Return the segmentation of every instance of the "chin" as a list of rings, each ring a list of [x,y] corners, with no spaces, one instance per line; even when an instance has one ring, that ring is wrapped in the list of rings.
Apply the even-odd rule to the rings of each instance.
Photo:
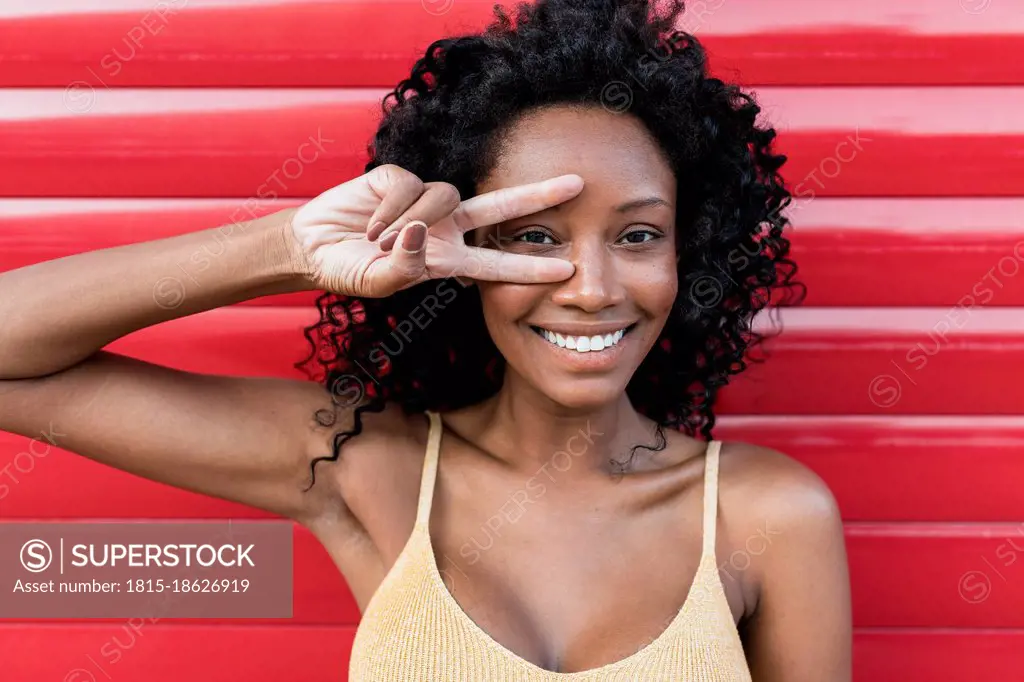
[[[625,385],[619,381],[608,378],[603,378],[591,380],[574,377],[565,379],[561,386],[542,385],[537,388],[550,400],[563,408],[575,411],[586,412],[596,411],[614,404],[621,400],[625,392]],[[549,379],[545,384],[553,383]],[[564,384],[570,382],[569,387]]]

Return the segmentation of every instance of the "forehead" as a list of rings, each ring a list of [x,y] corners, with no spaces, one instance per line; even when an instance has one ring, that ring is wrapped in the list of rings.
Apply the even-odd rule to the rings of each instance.
[[[587,188],[598,189],[605,195],[617,198],[643,191],[661,193],[666,200],[673,201],[675,197],[675,177],[660,146],[640,120],[627,114],[610,112],[600,107],[573,107],[561,105],[534,110],[517,120],[501,139],[497,165],[481,184],[479,191],[483,192],[542,180],[569,173],[582,176]]]

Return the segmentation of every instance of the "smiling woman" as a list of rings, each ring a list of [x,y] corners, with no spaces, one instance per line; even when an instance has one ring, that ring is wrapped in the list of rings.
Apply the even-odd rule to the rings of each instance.
[[[778,172],[786,159],[771,151],[775,130],[756,123],[760,109],[751,95],[707,75],[704,50],[694,36],[677,30],[682,4],[600,0],[547,0],[498,18],[484,33],[436,41],[389,97],[366,170],[412,174],[408,213],[376,211],[367,236],[385,251],[426,251],[409,284],[387,296],[348,296],[335,286],[318,301],[322,319],[306,330],[314,351],[302,366],[326,385],[352,423],[339,424],[337,410],[319,412],[322,425],[337,428],[332,451],[313,462],[335,464],[350,510],[370,525],[391,526],[377,500],[366,499],[357,472],[378,431],[429,415],[428,434],[413,426],[417,443],[428,442],[413,530],[381,531],[375,544],[388,547],[374,586],[356,595],[365,610],[353,652],[351,679],[561,679],[749,679],[748,663],[759,680],[848,680],[851,618],[841,528],[832,496],[817,477],[782,455],[753,446],[712,442],[717,392],[748,363],[760,336],[750,325],[772,299],[793,303],[800,296],[782,214],[791,197]],[[438,293],[436,281],[417,282],[421,272],[444,278],[434,264],[451,228],[425,218],[431,192],[480,197],[563,177],[581,177],[583,189],[528,215],[505,215],[465,232],[465,244],[502,256],[572,263],[573,272],[550,282],[474,278],[469,266],[452,279],[443,311],[418,328],[415,343],[388,343]],[[717,544],[747,561],[725,584],[714,569]],[[562,443],[585,423],[603,434],[571,457]],[[716,540],[719,448],[722,454],[725,539]],[[762,526],[779,535],[778,550],[753,554],[743,548],[763,536]],[[800,591],[804,570],[820,577],[814,589]],[[436,475],[442,512],[431,517]],[[823,642],[811,653],[799,641],[812,635]],[[604,487],[611,474],[624,475],[621,485]],[[642,566],[619,564],[623,557],[643,558]],[[314,260],[328,258],[329,246],[314,252]]]
[[[774,300],[792,302],[798,293],[783,213],[790,199],[768,127],[753,96],[708,75],[702,44],[678,27],[684,8],[671,0],[541,0],[502,14],[484,33],[437,40],[390,95],[363,174],[299,206],[243,223],[57,259],[6,273],[0,279],[0,428],[29,436],[59,424],[63,447],[120,469],[189,490],[240,502],[297,520],[316,534],[345,578],[363,614],[351,653],[351,682],[623,680],[718,682],[847,682],[850,678],[850,602],[842,528],[834,498],[819,478],[784,454],[753,445],[714,440],[718,391],[746,367],[759,340],[753,318]],[[141,328],[264,295],[317,290],[320,319],[305,330],[312,352],[301,364],[313,381],[197,375],[105,352],[106,344]],[[154,287],[224,232],[233,236],[204,271],[202,286],[167,305]],[[36,312],[70,299],[58,325]]]

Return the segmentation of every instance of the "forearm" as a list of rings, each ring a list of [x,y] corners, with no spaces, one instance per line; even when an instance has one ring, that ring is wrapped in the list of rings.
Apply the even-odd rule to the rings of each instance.
[[[158,323],[266,295],[315,288],[297,265],[300,261],[288,243],[285,223],[293,208],[252,221],[204,230],[174,237],[99,250],[44,262],[0,275],[0,380],[24,379],[51,374],[74,365],[120,337]]]

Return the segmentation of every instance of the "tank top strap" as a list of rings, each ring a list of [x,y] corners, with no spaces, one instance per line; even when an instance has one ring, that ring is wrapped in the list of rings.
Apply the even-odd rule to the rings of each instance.
[[[707,444],[704,483],[703,514],[703,554],[705,558],[715,559],[717,516],[719,459],[721,445],[721,441],[713,440]]]
[[[429,423],[428,441],[422,470],[416,520],[416,526],[428,529],[437,470],[441,438],[443,427],[440,415],[432,411],[426,411]]]

